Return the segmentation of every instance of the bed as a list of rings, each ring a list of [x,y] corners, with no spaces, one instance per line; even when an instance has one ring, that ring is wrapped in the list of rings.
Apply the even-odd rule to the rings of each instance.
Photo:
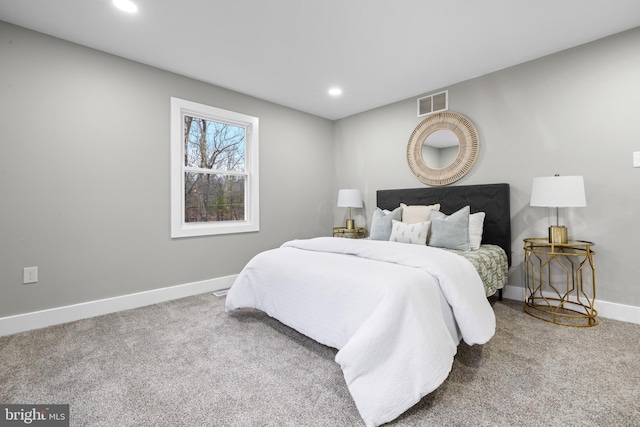
[[[373,219],[369,239],[351,239],[324,237],[285,242],[281,247],[258,254],[244,268],[227,294],[226,310],[258,309],[303,334],[325,345],[338,349],[335,359],[342,369],[348,388],[365,425],[371,427],[392,421],[445,381],[450,372],[459,342],[463,339],[469,346],[489,342],[495,331],[495,317],[487,296],[488,291],[475,265],[455,250],[376,238],[380,222]],[[403,203],[406,208],[439,204],[439,214],[433,214],[432,226],[446,223],[460,212],[484,213],[484,226],[480,244],[497,246],[503,251],[505,260],[510,260],[509,184],[479,185],[378,191],[376,215],[385,215],[384,220],[403,231],[406,226],[389,220]],[[422,227],[423,222],[415,222],[411,230]],[[392,235],[398,237],[397,228]]]
[[[471,214],[485,212],[481,244],[496,246],[502,249],[506,257],[507,271],[511,264],[511,234],[510,211],[510,188],[507,183],[497,184],[420,188],[393,190],[378,190],[377,195],[377,206],[382,209],[393,210],[402,203],[409,205],[427,205],[440,204],[440,210],[449,213],[457,211],[465,206],[469,205]],[[502,273],[499,278],[494,278],[494,282],[485,282],[485,292],[488,297],[497,293],[500,300],[502,296],[502,290],[509,278]],[[476,266],[475,252],[464,253],[459,251],[459,255],[465,255]]]

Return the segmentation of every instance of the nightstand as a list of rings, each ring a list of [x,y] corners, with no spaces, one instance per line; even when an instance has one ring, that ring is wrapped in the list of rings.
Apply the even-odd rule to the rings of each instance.
[[[366,228],[362,227],[356,227],[352,229],[349,229],[345,227],[333,227],[333,237],[353,238],[357,239],[366,238]]]
[[[597,324],[597,312],[594,307],[596,292],[596,283],[593,246],[592,242],[576,240],[565,243],[550,243],[547,238],[528,238],[524,240],[525,274],[525,302],[524,311],[537,318],[560,325],[580,327],[591,327]]]

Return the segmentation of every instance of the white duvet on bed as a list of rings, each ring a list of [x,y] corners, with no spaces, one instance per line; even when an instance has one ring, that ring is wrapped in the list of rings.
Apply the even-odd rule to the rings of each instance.
[[[495,319],[493,311],[485,296],[483,285],[474,267],[466,259],[449,252],[426,246],[390,242],[327,237],[287,242],[280,248],[258,254],[244,268],[229,291],[226,302],[226,311],[247,307],[256,308],[321,343],[339,349],[335,360],[342,368],[347,385],[361,416],[367,426],[376,426],[393,420],[439,386],[449,374],[460,338],[470,345],[486,343],[495,333]]]

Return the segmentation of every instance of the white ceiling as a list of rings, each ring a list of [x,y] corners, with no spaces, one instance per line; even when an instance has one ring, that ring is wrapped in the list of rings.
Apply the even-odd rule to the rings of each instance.
[[[111,0],[0,0],[0,20],[31,29],[329,119],[337,119],[401,100],[427,93],[446,86],[620,32],[640,25],[640,0],[256,0],[133,0],[139,7],[137,14],[127,14],[113,7]],[[334,99],[326,93],[331,86],[340,86],[345,93]]]

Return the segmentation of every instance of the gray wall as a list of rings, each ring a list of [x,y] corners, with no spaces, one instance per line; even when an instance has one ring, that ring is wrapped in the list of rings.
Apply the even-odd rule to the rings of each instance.
[[[540,59],[448,87],[450,109],[469,116],[478,129],[481,147],[478,161],[471,172],[455,185],[507,182],[511,185],[514,264],[510,276],[510,285],[522,286],[522,238],[544,236],[549,222],[548,209],[528,207],[532,179],[537,176],[584,175],[588,207],[571,209],[568,219],[569,237],[590,240],[596,242],[597,296],[600,300],[640,307],[640,264],[636,247],[640,241],[640,168],[632,168],[632,151],[640,151],[640,29],[634,29],[614,36]],[[368,226],[375,203],[375,190],[424,186],[411,174],[406,158],[406,146],[412,131],[421,120],[415,116],[417,95],[413,98],[341,120],[336,123],[334,146],[336,177],[334,192],[344,187],[361,188],[367,207],[357,211],[356,225]],[[337,209],[333,222],[343,223],[344,213]]]
[[[343,224],[347,210],[335,208],[338,188],[360,188],[367,208],[356,211],[358,224],[368,227],[377,189],[422,187],[407,165],[405,152],[409,136],[420,120],[416,116],[416,97],[338,121],[334,123],[210,85],[79,46],[0,22],[0,317],[236,274],[253,254],[291,239],[329,234],[331,226]],[[640,111],[636,100],[640,99],[640,28],[609,38],[446,88],[450,94],[450,109],[467,115],[477,126],[481,142],[480,156],[472,172],[456,184],[511,183],[514,262],[510,284],[521,286],[522,237],[544,235],[549,220],[545,209],[527,207],[533,176],[584,174],[588,207],[570,211],[569,237],[594,240],[597,252],[598,299],[640,307],[640,265],[635,247],[640,238],[640,229],[635,222],[640,212],[640,169],[631,168],[631,152],[640,150]],[[255,233],[171,240],[169,236],[169,97],[174,96],[260,117],[261,232]],[[38,265],[40,277],[38,284],[22,285],[22,268]]]
[[[333,122],[299,112],[0,22],[0,309],[0,317],[236,274],[255,253],[279,245],[287,239],[330,234],[333,212]],[[260,175],[261,231],[256,233],[170,240],[169,165],[169,120],[171,95],[185,99],[260,117]],[[39,283],[22,285],[22,269],[31,266],[39,266]]]

